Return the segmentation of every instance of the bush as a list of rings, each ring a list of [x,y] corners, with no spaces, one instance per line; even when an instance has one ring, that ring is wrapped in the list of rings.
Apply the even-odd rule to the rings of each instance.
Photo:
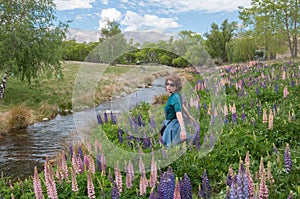
[[[9,113],[9,118],[8,122],[9,126],[9,129],[21,129],[27,127],[30,123],[32,118],[32,114],[30,110],[27,108],[21,105],[21,106],[14,107]]]

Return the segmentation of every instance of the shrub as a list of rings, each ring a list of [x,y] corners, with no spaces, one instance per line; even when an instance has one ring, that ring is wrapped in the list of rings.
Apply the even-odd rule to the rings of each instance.
[[[19,129],[27,127],[30,123],[32,118],[32,114],[30,110],[27,108],[21,105],[21,106],[14,107],[9,113],[9,118],[8,122],[9,126],[9,129]]]

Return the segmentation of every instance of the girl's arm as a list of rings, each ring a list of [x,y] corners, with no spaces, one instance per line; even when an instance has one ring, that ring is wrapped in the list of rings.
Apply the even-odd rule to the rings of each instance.
[[[178,112],[176,112],[176,116],[178,121],[180,125],[181,130],[180,133],[180,137],[182,141],[186,140],[186,131],[182,115],[182,112],[180,111]]]
[[[193,123],[196,123],[196,120],[192,117],[184,104],[182,104],[182,109],[183,111],[189,118]]]

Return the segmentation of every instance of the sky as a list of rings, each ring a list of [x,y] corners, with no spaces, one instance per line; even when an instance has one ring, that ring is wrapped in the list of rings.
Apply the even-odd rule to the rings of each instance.
[[[107,20],[118,22],[122,31],[136,31],[154,29],[162,29],[177,32],[184,30],[190,30],[197,33],[203,34],[211,30],[211,24],[215,23],[221,26],[222,22],[227,18],[229,22],[236,21],[240,24],[241,22],[238,17],[238,7],[241,6],[248,7],[252,0],[169,0],[54,0],[56,7],[56,15],[60,21],[72,20],[69,27],[85,30],[100,30],[107,25]]]

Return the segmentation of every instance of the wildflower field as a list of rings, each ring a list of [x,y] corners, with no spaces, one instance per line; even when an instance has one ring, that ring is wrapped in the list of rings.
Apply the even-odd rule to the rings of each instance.
[[[289,62],[268,64],[262,63],[226,66],[219,72],[220,80],[210,87],[206,79],[198,73],[191,72],[189,82],[192,86],[189,95],[185,95],[184,103],[198,120],[196,123],[190,122],[188,130],[195,135],[192,142],[180,144],[171,149],[166,149],[161,143],[161,138],[158,132],[163,117],[155,112],[162,111],[163,104],[151,104],[143,103],[134,108],[129,114],[123,117],[118,117],[112,113],[106,113],[97,115],[98,126],[94,129],[88,142],[73,145],[67,150],[61,152],[52,164],[47,158],[42,171],[35,167],[32,178],[22,181],[11,183],[10,179],[2,177],[0,181],[0,198],[137,198],[183,199],[196,198],[258,198],[263,199],[300,198],[300,88],[299,84],[300,74],[300,63]],[[214,94],[224,92],[224,101],[211,100]]]

